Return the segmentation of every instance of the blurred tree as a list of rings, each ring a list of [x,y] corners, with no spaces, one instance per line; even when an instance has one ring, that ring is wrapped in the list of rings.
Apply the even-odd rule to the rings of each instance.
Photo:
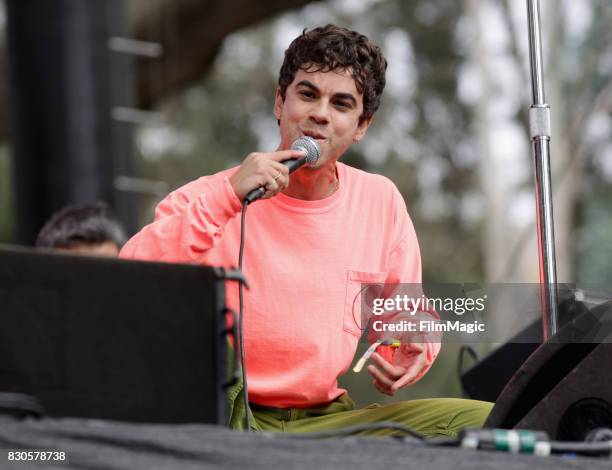
[[[602,171],[603,161],[610,158],[610,137],[612,102],[612,71],[608,50],[612,32],[607,27],[612,19],[612,8],[607,0],[592,0],[588,2],[552,1],[542,1],[543,50],[545,58],[545,84],[547,101],[551,106],[552,131],[551,142],[551,159],[558,280],[563,281],[582,281],[588,267],[579,268],[584,257],[579,235],[590,232],[583,227],[589,221],[581,213],[592,214],[589,210],[593,197],[609,201],[610,172]],[[496,31],[501,46],[486,51],[487,38],[483,30],[492,22],[481,2],[469,2],[472,19],[481,41],[472,41],[472,60],[478,63],[483,91],[477,106],[478,133],[483,153],[491,157],[483,160],[483,185],[489,202],[486,241],[487,278],[497,281],[538,282],[537,247],[531,154],[528,149],[515,149],[513,159],[504,159],[498,156],[509,149],[496,147],[495,128],[501,126],[515,126],[517,132],[522,133],[521,142],[528,142],[527,109],[531,103],[528,56],[526,48],[524,11],[508,0],[488,2],[489,8],[499,13],[501,31]],[[513,69],[518,72],[524,84],[524,92],[519,94],[507,89],[513,75],[499,73],[504,60],[514,62]],[[496,109],[495,91],[511,103],[509,111]],[[530,214],[521,221],[512,217],[527,201]],[[611,244],[600,239],[600,251]],[[612,278],[599,278],[604,283]]]
[[[130,15],[133,19],[135,38],[158,43],[163,47],[164,53],[159,60],[141,59],[137,64],[137,98],[141,107],[148,109],[168,94],[181,90],[202,78],[213,63],[225,38],[233,32],[260,22],[283,11],[305,5],[313,0],[267,0],[263,2],[254,2],[247,0],[130,0]]]

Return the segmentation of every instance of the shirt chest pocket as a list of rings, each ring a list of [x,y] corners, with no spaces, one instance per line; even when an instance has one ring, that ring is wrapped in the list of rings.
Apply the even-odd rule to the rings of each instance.
[[[354,270],[347,270],[347,279],[344,314],[343,319],[343,330],[359,337],[366,326],[368,317],[372,310],[371,306],[373,299],[379,296],[382,292],[384,283],[388,275],[388,271],[380,272],[369,272]]]

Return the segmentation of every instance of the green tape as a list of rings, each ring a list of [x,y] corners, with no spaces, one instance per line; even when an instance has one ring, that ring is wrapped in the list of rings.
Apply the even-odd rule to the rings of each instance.
[[[520,437],[520,441],[521,445],[520,452],[523,453],[533,454],[535,449],[536,440],[535,435],[533,432],[523,430],[518,432]]]
[[[503,430],[494,430],[495,448],[496,450],[505,451],[509,451],[510,449],[508,438],[508,432]]]

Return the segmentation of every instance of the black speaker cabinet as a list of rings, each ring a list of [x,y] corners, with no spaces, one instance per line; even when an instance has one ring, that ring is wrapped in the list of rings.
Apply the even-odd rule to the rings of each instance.
[[[495,402],[506,385],[514,374],[527,359],[542,343],[542,321],[539,317],[509,340],[509,341],[493,351],[462,373],[460,379],[464,392],[472,399]],[[569,290],[561,291],[566,298],[560,302],[558,309],[560,326],[564,325],[583,314],[588,312],[587,306],[583,303],[575,300],[569,296]]]
[[[227,381],[224,270],[210,267],[142,262],[68,255],[46,254],[0,247],[0,399],[4,399],[4,409],[9,408],[25,396],[40,404],[42,414],[50,416],[65,416],[139,422],[180,423],[225,423],[227,400],[224,386]]]
[[[546,431],[552,438],[559,440],[583,440],[590,431],[599,427],[612,427],[612,320],[612,301],[586,312],[563,327],[555,337],[538,347],[513,376],[501,393],[485,425],[489,428],[516,428]]]

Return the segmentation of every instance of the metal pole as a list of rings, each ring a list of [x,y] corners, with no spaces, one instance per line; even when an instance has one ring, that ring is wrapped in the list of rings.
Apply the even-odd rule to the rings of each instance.
[[[527,0],[530,58],[533,103],[529,110],[529,125],[533,156],[535,165],[535,181],[540,278],[541,302],[544,342],[557,332],[558,326],[556,265],[550,163],[550,108],[545,102],[545,95],[543,82],[539,0]]]

